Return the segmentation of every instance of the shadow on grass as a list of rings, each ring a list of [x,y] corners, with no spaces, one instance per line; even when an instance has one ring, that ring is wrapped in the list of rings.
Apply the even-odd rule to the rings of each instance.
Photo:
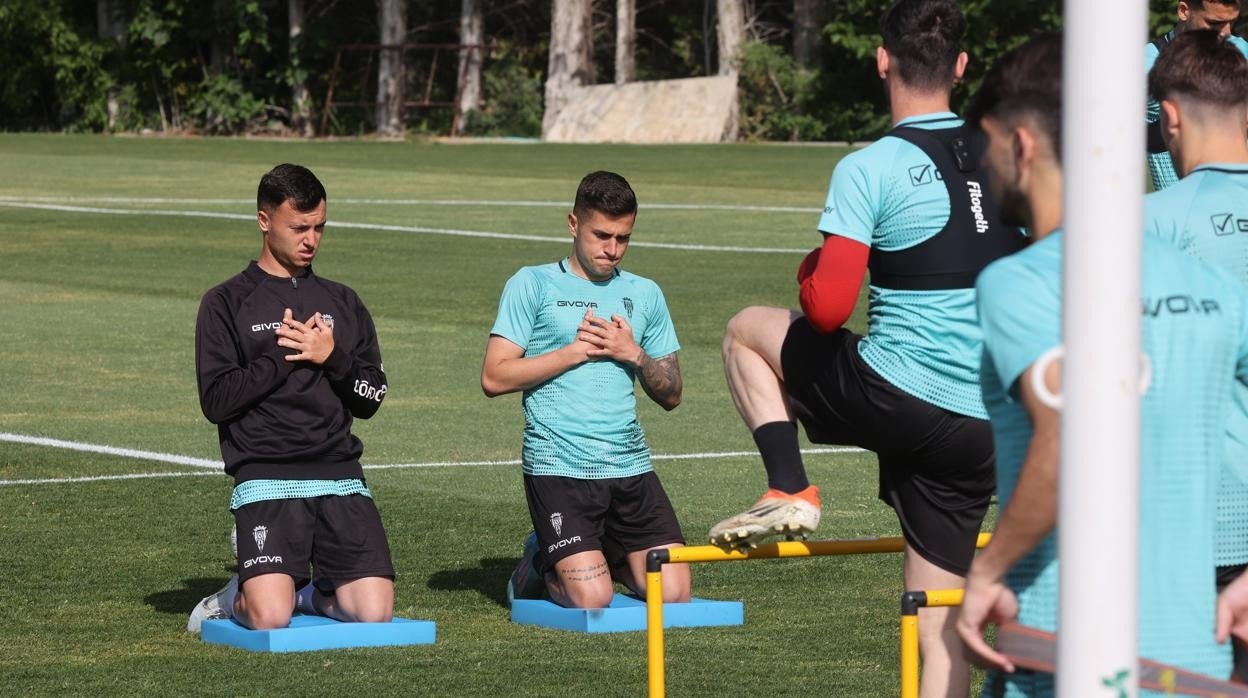
[[[143,601],[157,611],[164,613],[178,615],[186,615],[190,613],[201,599],[221,589],[230,579],[215,577],[202,577],[181,580],[185,588],[154,592],[145,597]]]
[[[481,558],[478,566],[437,572],[430,577],[427,585],[429,589],[449,591],[472,590],[506,608],[506,586],[509,576],[518,562],[518,558]]]

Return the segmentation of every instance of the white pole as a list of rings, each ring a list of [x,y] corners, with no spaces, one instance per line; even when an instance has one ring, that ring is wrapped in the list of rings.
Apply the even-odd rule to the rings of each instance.
[[[1065,11],[1063,119],[1064,221],[1063,341],[1065,345],[1059,511],[1060,594],[1057,687],[1060,698],[1137,695],[1139,386],[1141,304],[1140,300],[1145,84],[1143,48],[1147,40],[1147,3],[1143,0],[1123,2],[1067,2]]]

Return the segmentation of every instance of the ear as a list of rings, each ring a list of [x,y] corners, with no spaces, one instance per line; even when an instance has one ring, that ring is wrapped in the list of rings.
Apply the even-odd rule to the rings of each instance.
[[[1182,125],[1182,115],[1180,106],[1176,101],[1165,99],[1160,102],[1160,116],[1162,132],[1166,139],[1167,143],[1178,135]]]
[[[965,52],[960,52],[956,60],[954,70],[954,82],[957,83],[962,81],[965,71],[969,61],[969,55]]]
[[[880,79],[887,79],[890,68],[890,56],[882,45],[877,48],[877,71]]]
[[[572,237],[576,237],[577,231],[577,219],[574,213],[570,212],[567,217],[568,227],[569,232]]]
[[[1177,7],[1177,17],[1180,22],[1187,22],[1191,16],[1191,11],[1187,2],[1180,0]]]
[[[258,210],[257,215],[257,219],[258,225],[262,233],[266,234],[269,232],[270,222],[270,218],[267,212],[263,210]]]
[[[1017,180],[1016,184],[1020,190],[1025,190],[1025,182],[1033,172],[1037,156],[1038,144],[1034,133],[1023,126],[1014,126],[1011,135],[1011,151],[1014,161]]]

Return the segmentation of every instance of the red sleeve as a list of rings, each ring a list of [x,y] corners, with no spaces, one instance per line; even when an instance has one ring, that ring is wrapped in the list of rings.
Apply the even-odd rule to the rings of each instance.
[[[845,323],[853,312],[866,271],[870,248],[866,245],[842,236],[828,235],[822,247],[811,252],[800,266],[798,274],[801,307],[813,328],[823,333],[833,332]]]

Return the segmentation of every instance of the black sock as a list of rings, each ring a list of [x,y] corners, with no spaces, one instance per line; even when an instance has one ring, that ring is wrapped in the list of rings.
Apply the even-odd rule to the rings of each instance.
[[[759,427],[752,433],[767,472],[769,487],[790,494],[794,494],[807,488],[809,484],[800,453],[796,423],[782,421],[768,423]]]

